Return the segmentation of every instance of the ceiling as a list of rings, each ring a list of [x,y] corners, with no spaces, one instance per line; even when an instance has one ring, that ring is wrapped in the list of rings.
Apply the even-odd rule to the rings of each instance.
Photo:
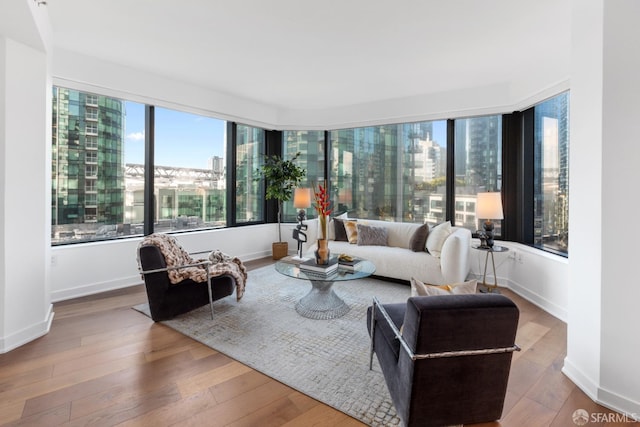
[[[284,0],[50,0],[46,6],[51,20],[54,47],[84,54],[275,107],[299,110],[326,109],[495,84],[508,84],[559,64],[565,68],[570,47],[570,0],[397,0],[328,0],[318,1]]]

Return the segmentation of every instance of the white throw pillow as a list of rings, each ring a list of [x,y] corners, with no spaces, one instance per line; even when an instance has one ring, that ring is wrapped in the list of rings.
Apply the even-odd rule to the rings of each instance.
[[[427,250],[431,255],[435,257],[440,258],[442,247],[445,241],[449,236],[452,232],[451,222],[447,221],[436,226],[430,231],[426,242],[426,246]]]
[[[475,294],[477,290],[477,280],[475,279],[465,282],[446,285],[434,285],[426,284],[412,277],[411,280],[411,296],[424,296],[447,295],[454,294],[452,295]]]

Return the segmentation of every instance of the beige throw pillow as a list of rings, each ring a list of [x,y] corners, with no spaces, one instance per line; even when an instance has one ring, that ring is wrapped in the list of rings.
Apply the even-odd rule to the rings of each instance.
[[[470,294],[475,294],[477,290],[477,280],[475,279],[465,282],[443,285],[434,285],[426,284],[412,277],[411,280],[411,296],[424,296],[447,295],[451,294],[455,295]]]
[[[353,244],[357,244],[358,241],[357,222],[356,220],[345,220],[344,225],[347,236],[349,243]]]

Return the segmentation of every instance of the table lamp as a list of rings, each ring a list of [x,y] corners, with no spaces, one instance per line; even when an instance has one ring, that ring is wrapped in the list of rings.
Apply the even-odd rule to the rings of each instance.
[[[303,245],[307,240],[307,235],[301,231],[307,230],[307,225],[302,222],[306,219],[306,213],[305,209],[311,207],[311,192],[309,188],[296,188],[294,191],[293,207],[299,209],[297,216],[298,224],[293,231],[293,239],[298,242],[298,255],[292,258],[296,261],[303,261],[307,259],[302,257],[302,251]]]
[[[493,247],[494,242],[493,237],[494,224],[492,220],[503,220],[503,211],[501,199],[501,193],[497,192],[484,192],[477,194],[476,207],[476,218],[485,220],[483,224],[483,229],[485,233],[488,247]]]

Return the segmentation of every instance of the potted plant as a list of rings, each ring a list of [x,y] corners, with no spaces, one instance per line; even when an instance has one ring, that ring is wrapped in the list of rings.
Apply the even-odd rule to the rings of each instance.
[[[258,171],[265,180],[267,200],[276,199],[278,207],[277,215],[278,223],[278,241],[272,244],[273,259],[279,259],[287,255],[288,251],[288,243],[282,241],[281,232],[281,224],[282,206],[283,202],[291,200],[294,188],[298,186],[306,174],[306,170],[295,164],[296,159],[300,156],[300,151],[289,160],[285,160],[277,155],[265,156],[265,161]]]

